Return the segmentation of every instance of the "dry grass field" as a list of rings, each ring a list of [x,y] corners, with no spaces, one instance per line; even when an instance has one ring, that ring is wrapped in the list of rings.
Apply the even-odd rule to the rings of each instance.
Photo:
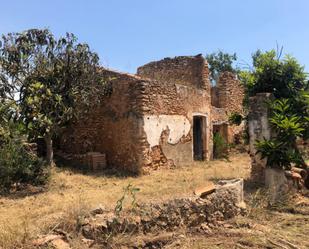
[[[48,187],[41,192],[35,193],[36,189],[33,189],[24,193],[17,193],[8,197],[0,197],[0,247],[7,248],[15,244],[19,245],[25,241],[38,234],[46,233],[50,230],[58,226],[69,225],[74,222],[75,216],[83,213],[101,204],[108,207],[113,208],[117,200],[122,196],[123,190],[130,183],[141,190],[137,194],[137,202],[144,202],[155,201],[188,194],[193,192],[196,187],[201,186],[210,180],[215,179],[242,177],[246,178],[249,173],[250,160],[246,154],[241,154],[230,157],[230,162],[222,160],[195,163],[195,165],[182,167],[172,170],[161,170],[139,177],[120,177],[95,174],[85,174],[67,169],[63,169],[57,168],[53,169],[51,179]]]
[[[101,205],[111,208],[115,207],[117,201],[122,195],[125,187],[131,184],[141,190],[136,195],[138,203],[162,200],[191,194],[196,187],[203,186],[207,181],[241,177],[248,178],[250,171],[250,160],[247,154],[237,154],[231,157],[230,161],[222,160],[196,163],[191,166],[185,166],[172,170],[166,170],[162,169],[140,177],[122,177],[103,174],[88,174],[63,168],[54,168],[52,174],[49,185],[45,189],[33,188],[4,197],[0,197],[0,248],[4,249],[19,248],[34,248],[30,242],[40,234],[46,234],[58,228],[68,231],[75,231],[77,220],[91,209]],[[308,234],[309,230],[309,203],[308,198],[282,203],[282,207],[276,210],[267,210],[265,193],[260,192],[246,193],[246,199],[248,206],[248,215],[241,217],[237,217],[221,227],[215,228],[207,234],[197,234],[180,231],[170,236],[165,236],[164,248],[188,248],[192,249],[203,248],[217,249],[222,248],[273,248],[302,249],[309,248]],[[77,249],[86,248],[77,237],[72,248]],[[128,241],[136,242],[138,238],[124,238]]]

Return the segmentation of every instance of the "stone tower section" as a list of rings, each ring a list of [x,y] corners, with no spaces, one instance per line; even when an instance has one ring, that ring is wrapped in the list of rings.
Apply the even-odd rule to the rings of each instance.
[[[220,76],[218,80],[216,88],[217,88],[217,96],[218,100],[217,101],[220,108],[224,108],[228,113],[229,114],[233,112],[242,113],[243,111],[243,107],[244,89],[241,83],[238,79],[236,74],[229,72],[223,72]]]

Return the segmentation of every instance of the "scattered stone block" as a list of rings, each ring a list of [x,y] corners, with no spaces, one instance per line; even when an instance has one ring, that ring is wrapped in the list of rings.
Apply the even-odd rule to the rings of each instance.
[[[32,242],[33,246],[41,246],[45,245],[54,240],[58,239],[62,239],[62,236],[60,235],[51,234],[49,235],[48,235],[41,237],[37,239]]]
[[[35,247],[39,247],[39,248],[47,246],[46,248],[50,246],[52,246],[52,248],[59,249],[71,249],[71,248],[68,242],[65,241],[63,236],[61,235],[49,234],[37,239],[38,240],[33,241],[32,244]]]
[[[233,198],[235,203],[238,205],[243,203],[244,201],[244,193],[243,189],[244,187],[244,183],[243,179],[234,179],[230,180],[221,180],[217,183],[216,188],[216,195],[222,195],[229,196],[229,198]]]
[[[56,239],[51,242],[52,246],[56,249],[71,249],[70,245],[62,239]]]
[[[212,183],[209,183],[205,186],[197,188],[194,192],[194,194],[201,197],[202,198],[203,198],[209,194],[214,193],[216,189],[215,184],[211,182]]]
[[[88,152],[86,155],[86,162],[88,167],[93,170],[100,170],[106,168],[106,158],[105,154],[104,154],[97,152]]]
[[[106,208],[100,205],[94,209],[90,212],[92,215],[103,214],[106,209]]]

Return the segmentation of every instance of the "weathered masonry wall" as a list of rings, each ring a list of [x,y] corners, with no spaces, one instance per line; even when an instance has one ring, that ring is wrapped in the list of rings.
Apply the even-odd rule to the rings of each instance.
[[[122,74],[104,69],[102,77],[111,82],[112,88],[112,93],[110,97],[105,98],[101,104],[84,118],[73,124],[67,129],[61,140],[61,149],[67,153],[78,154],[94,151],[105,153],[107,158],[107,162],[110,167],[114,167],[138,173],[140,170],[141,132],[142,119],[141,92],[141,87],[145,81],[138,77],[126,74]]]
[[[220,75],[218,80],[217,85],[211,88],[211,93],[212,113],[213,125],[220,125],[224,123],[228,123],[229,116],[233,113],[243,114],[243,109],[244,89],[241,83],[237,78],[236,74],[229,72],[225,72]],[[244,128],[243,125],[238,126],[234,125],[229,125],[228,127],[227,138],[226,138],[229,143],[234,143],[241,134]]]
[[[211,105],[217,108],[220,108],[219,95],[219,91],[217,90],[219,90],[217,86],[212,86],[211,89]]]
[[[224,108],[228,113],[235,112],[242,113],[243,109],[242,103],[244,95],[244,89],[241,83],[237,78],[237,76],[233,73],[229,72],[225,72],[220,75],[220,76],[218,80],[216,88],[217,88],[218,102],[219,106],[216,107]]]
[[[264,172],[266,164],[266,161],[261,159],[259,155],[256,154],[256,150],[255,145],[256,140],[266,139],[270,139],[272,135],[271,133],[271,129],[269,121],[269,109],[267,106],[266,102],[272,99],[272,95],[269,93],[259,93],[255,96],[250,98],[249,101],[249,132],[250,139],[249,142],[250,155],[252,164],[252,168],[251,172],[253,180],[260,182],[264,182]]]
[[[181,56],[173,58],[166,58],[162,60],[149,63],[143,66],[138,68],[137,75],[152,79],[172,85],[176,84],[185,86],[201,88],[210,91],[209,72],[207,63],[202,55],[195,56]]]
[[[207,120],[204,126],[206,137],[204,142],[205,144],[203,153],[205,159],[210,159],[212,150],[211,146],[210,117],[210,111],[211,107],[210,98],[210,84],[208,76],[208,67],[206,61],[199,55],[194,57],[178,57],[150,63],[138,69],[138,75],[149,78],[154,80],[147,82],[143,93],[144,127],[145,134],[144,135],[145,142],[143,146],[144,164],[145,168],[153,169],[162,166],[166,166],[170,167],[175,165],[191,163],[193,160],[193,116],[203,116]]]
[[[106,154],[107,163],[109,167],[113,167],[139,173],[162,167],[173,167],[177,165],[191,164],[193,160],[208,160],[212,158],[213,148],[213,125],[227,124],[229,113],[241,111],[243,97],[239,82],[232,73],[223,73],[215,90],[211,88],[208,65],[201,55],[195,56],[184,56],[164,59],[160,61],[150,63],[138,68],[137,76],[102,69],[102,77],[112,85],[112,95],[103,99],[100,104],[83,118],[68,127],[60,140],[60,149],[66,153],[78,155],[94,151]],[[235,131],[229,126],[227,134],[235,135]]]

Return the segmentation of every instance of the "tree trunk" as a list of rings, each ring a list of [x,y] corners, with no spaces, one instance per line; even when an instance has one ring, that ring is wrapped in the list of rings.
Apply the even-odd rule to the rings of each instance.
[[[52,166],[53,162],[53,142],[50,134],[46,134],[48,135],[45,135],[46,151],[46,161],[49,166]]]

